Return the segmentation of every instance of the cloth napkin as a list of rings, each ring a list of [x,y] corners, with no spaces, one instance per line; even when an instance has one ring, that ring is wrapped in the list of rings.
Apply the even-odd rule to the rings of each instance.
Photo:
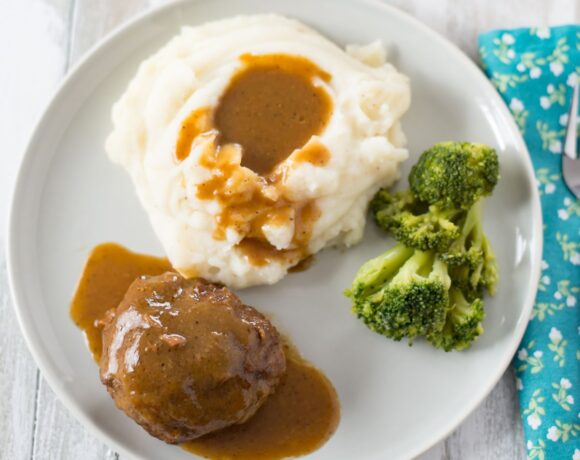
[[[479,50],[483,69],[506,102],[527,144],[535,170],[537,183],[540,192],[544,224],[544,249],[540,284],[531,319],[522,342],[513,361],[515,371],[528,458],[542,460],[580,460],[580,202],[567,188],[561,176],[561,155],[573,83],[580,78],[580,25],[549,28],[525,28],[509,30],[496,30],[479,36]]]

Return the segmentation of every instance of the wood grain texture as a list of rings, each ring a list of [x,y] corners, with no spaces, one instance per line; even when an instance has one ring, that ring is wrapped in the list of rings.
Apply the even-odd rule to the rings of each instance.
[[[459,428],[448,438],[446,443],[448,456],[452,459],[470,459],[483,458],[479,455],[485,452],[485,458],[494,459],[522,459],[526,458],[526,452],[520,418],[515,385],[515,377],[511,368],[510,368],[479,408],[466,419]]]
[[[15,326],[16,320],[7,289],[7,276],[3,249],[0,249],[0,315],[2,319],[0,323],[0,444],[0,458],[18,458],[27,459],[31,457],[32,442],[34,426],[35,398],[38,375],[38,371],[25,347],[23,339]]]
[[[0,18],[0,38],[3,44],[18,40],[19,46],[1,46],[0,62],[9,63],[13,71],[0,73],[0,124],[7,147],[0,160],[0,171],[4,180],[0,182],[0,243],[3,248],[8,192],[11,187],[19,157],[37,114],[67,69],[114,27],[150,6],[162,4],[166,0],[3,0],[9,7],[3,9]],[[0,410],[0,459],[90,459],[114,459],[119,457],[72,418],[39,375],[19,333],[14,326],[15,318],[8,294],[4,257],[0,248]],[[477,55],[476,38],[478,33],[493,28],[579,22],[580,6],[576,0],[528,0],[524,1],[454,0],[389,0],[388,2],[406,11],[455,42],[472,57]],[[451,436],[420,456],[418,460],[523,459],[525,454],[512,372],[508,371],[487,399]],[[6,152],[14,156],[7,159]]]
[[[9,199],[19,160],[37,117],[61,79],[64,71],[66,50],[68,38],[67,24],[69,7],[68,0],[0,0],[0,61],[1,65],[0,80],[0,134],[3,141],[0,168],[0,239],[3,243],[6,229],[6,216],[9,203]]]
[[[147,0],[73,0],[74,4],[71,34],[71,63],[75,62],[101,39],[121,23],[146,10],[150,5]]]
[[[479,33],[493,29],[568,24],[580,21],[580,3],[576,0],[504,0],[500,1],[480,0],[439,0],[435,1],[415,0],[388,0],[387,2],[407,12],[443,35],[457,45],[473,59],[477,59],[477,37]]]
[[[0,17],[0,60],[2,67],[0,74],[0,136],[3,144],[0,167],[0,272],[0,459],[30,459],[32,454],[39,373],[26,347],[16,324],[16,319],[9,294],[5,262],[4,241],[9,192],[12,187],[20,156],[28,137],[34,121],[61,79],[64,70],[67,30],[68,0],[21,0],[2,5]],[[18,46],[14,46],[14,39],[18,39]],[[35,33],[22,33],[32,29]]]
[[[38,460],[51,460],[55,459],[68,460],[114,460],[118,458],[117,454],[91,433],[77,421],[73,418],[56,397],[45,381],[41,378],[38,390],[34,443],[31,457],[22,457]]]

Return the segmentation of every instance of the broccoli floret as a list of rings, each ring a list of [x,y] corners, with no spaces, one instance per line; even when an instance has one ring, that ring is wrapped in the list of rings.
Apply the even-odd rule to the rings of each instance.
[[[448,292],[451,282],[447,270],[447,265],[436,257],[433,251],[424,252],[410,249],[401,244],[396,246],[362,266],[356,276],[351,289],[345,293],[353,299],[353,310],[371,329],[388,337],[399,340],[406,336],[411,343],[413,338],[435,332],[443,327],[448,306]]]
[[[399,243],[393,248],[362,266],[346,294],[353,299],[353,311],[373,330],[395,340],[407,337],[410,344],[417,336],[423,336],[433,345],[446,351],[466,349],[483,331],[481,324],[484,317],[483,296],[485,289],[493,295],[498,277],[495,257],[482,226],[482,211],[483,197],[490,194],[497,183],[499,170],[497,154],[492,148],[479,144],[447,142],[439,144],[424,152],[409,176],[410,190],[393,194],[381,189],[371,202],[371,208],[378,226],[390,231]]]
[[[415,196],[421,201],[444,208],[456,208],[469,209],[480,197],[488,195],[492,192],[499,178],[499,163],[495,149],[485,145],[465,142],[444,142],[435,145],[423,153],[412,169],[409,178],[410,187]]]
[[[452,267],[451,272],[455,283],[466,293],[471,293],[481,296],[484,288],[492,295],[494,294],[498,278],[498,272],[495,255],[482,227],[482,215],[483,199],[479,199],[469,210],[462,224],[460,237],[454,241],[446,252],[441,254],[441,258]]]
[[[451,243],[460,236],[460,230],[456,223],[466,212],[455,208],[441,209],[435,205],[428,206],[415,198],[410,190],[393,194],[382,188],[375,196],[371,202],[371,207],[375,220],[379,227],[392,232],[396,240],[401,242],[410,247],[424,251],[433,249],[439,252],[447,250]]]
[[[428,335],[427,336],[428,341],[436,347],[448,351],[455,350],[460,351],[469,348],[474,340],[483,333],[483,328],[481,324],[485,316],[483,299],[478,298],[468,302],[460,289],[452,287],[449,292],[449,302],[450,308],[447,314],[443,328]]]
[[[377,257],[368,261],[359,268],[351,288],[344,293],[354,299],[363,299],[381,289],[387,281],[391,279],[398,271],[399,269],[414,253],[413,249],[404,246],[399,244]]]
[[[468,265],[464,264],[465,265],[448,265],[449,274],[452,280],[452,286],[460,289],[468,301],[472,301],[478,298],[482,298],[484,293],[483,287],[481,284],[473,285],[471,281],[471,277],[472,271]]]

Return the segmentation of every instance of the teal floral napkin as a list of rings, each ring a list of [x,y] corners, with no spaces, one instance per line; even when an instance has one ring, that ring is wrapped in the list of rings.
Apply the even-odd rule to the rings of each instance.
[[[580,78],[580,26],[563,26],[552,28],[532,28],[493,31],[479,36],[480,54],[483,68],[509,107],[526,142],[534,165],[538,187],[540,192],[544,223],[544,250],[539,290],[530,323],[513,362],[516,374],[528,458],[543,460],[580,460],[580,203],[565,186],[561,172],[561,155],[573,82]]]

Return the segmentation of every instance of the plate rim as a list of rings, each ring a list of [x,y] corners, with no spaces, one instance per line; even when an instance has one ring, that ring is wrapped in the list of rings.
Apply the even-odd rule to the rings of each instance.
[[[205,0],[169,0],[165,3],[150,8],[121,23],[93,45],[69,70],[37,117],[24,149],[10,196],[6,238],[6,259],[9,290],[20,331],[37,366],[49,386],[70,413],[85,427],[104,443],[128,458],[141,459],[109,436],[81,410],[60,384],[61,379],[42,358],[42,350],[35,338],[34,332],[23,316],[24,309],[19,306],[25,305],[22,282],[19,278],[16,250],[18,235],[16,224],[25,176],[35,156],[33,146],[41,133],[49,115],[74,82],[81,70],[91,64],[101,50],[106,48],[119,37],[130,32],[152,17],[183,4],[201,3]],[[472,60],[457,45],[410,14],[380,0],[354,0],[375,7],[421,31],[456,57],[478,83],[492,90],[499,103],[498,108],[508,122],[510,131],[514,133],[514,141],[524,160],[526,177],[532,182],[530,202],[532,209],[531,223],[535,237],[535,245],[530,248],[534,255],[530,259],[530,289],[523,305],[512,339],[511,347],[507,347],[492,379],[480,391],[480,395],[462,407],[461,414],[443,424],[441,429],[417,443],[415,448],[408,452],[410,458],[415,458],[449,436],[483,401],[491,392],[507,369],[525,333],[531,314],[539,283],[543,250],[542,210],[538,189],[533,184],[535,175],[528,149],[504,101],[488,79]]]

